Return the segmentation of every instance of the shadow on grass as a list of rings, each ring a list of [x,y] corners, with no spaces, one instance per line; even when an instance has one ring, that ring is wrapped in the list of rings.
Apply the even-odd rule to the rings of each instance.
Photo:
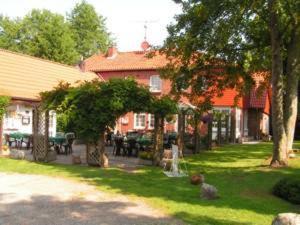
[[[215,151],[202,153],[186,159],[190,173],[204,173],[206,177],[207,182],[216,186],[220,193],[221,198],[215,201],[205,201],[200,199],[200,188],[189,184],[189,178],[169,178],[164,175],[160,168],[146,167],[138,170],[133,173],[129,173],[117,168],[103,169],[87,167],[47,164],[43,164],[29,163],[33,166],[30,169],[22,171],[23,166],[17,163],[21,167],[15,166],[11,171],[19,172],[38,173],[50,175],[61,175],[69,177],[76,177],[104,189],[112,191],[116,193],[141,197],[148,199],[151,204],[168,210],[167,212],[180,218],[192,224],[200,224],[196,221],[202,220],[214,225],[233,224],[231,225],[245,224],[238,221],[230,221],[231,216],[237,213],[241,210],[250,214],[240,214],[244,221],[249,221],[249,224],[265,224],[256,222],[260,219],[253,217],[253,213],[270,218],[281,212],[293,211],[300,212],[299,206],[293,206],[273,196],[270,191],[275,182],[285,176],[295,176],[300,174],[300,164],[298,167],[281,169],[271,169],[261,166],[262,161],[270,154],[272,145],[268,144],[260,145],[230,145],[220,148]],[[220,217],[223,212],[224,216]],[[229,215],[225,215],[228,211]]]

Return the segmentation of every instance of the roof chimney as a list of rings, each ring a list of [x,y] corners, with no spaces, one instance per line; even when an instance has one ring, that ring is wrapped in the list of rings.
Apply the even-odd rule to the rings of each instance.
[[[108,57],[106,58],[113,58],[117,55],[118,51],[116,47],[114,46],[112,46],[108,48],[106,56]]]
[[[150,45],[145,39],[141,44],[141,49],[142,47],[143,51],[147,51],[150,47]]]

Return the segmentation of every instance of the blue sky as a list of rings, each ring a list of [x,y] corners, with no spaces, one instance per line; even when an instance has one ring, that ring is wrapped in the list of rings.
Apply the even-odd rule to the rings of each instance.
[[[95,7],[97,12],[106,18],[106,23],[108,29],[116,40],[118,48],[122,51],[135,50],[140,49],[140,45],[144,37],[144,20],[150,21],[148,27],[147,38],[150,44],[161,45],[167,35],[166,26],[172,22],[174,15],[180,13],[180,8],[171,0],[86,0]],[[29,12],[32,8],[47,9],[65,15],[76,3],[82,0],[6,0],[1,2],[0,14],[11,17],[22,17]]]

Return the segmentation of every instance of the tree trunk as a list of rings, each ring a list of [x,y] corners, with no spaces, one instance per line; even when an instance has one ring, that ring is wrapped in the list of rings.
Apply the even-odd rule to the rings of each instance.
[[[162,157],[163,151],[163,142],[164,124],[164,118],[158,115],[155,115],[154,126],[154,131],[155,129],[154,136],[154,144],[153,161],[153,165],[158,166],[160,165]]]
[[[108,162],[108,158],[105,152],[105,133],[103,133],[105,132],[101,133],[99,139],[97,148],[98,146],[99,150],[99,156],[100,166],[104,168],[107,168],[109,166]]]
[[[194,148],[193,153],[195,154],[200,152],[200,144],[201,140],[200,127],[200,122],[201,122],[199,117],[198,115],[194,115],[195,118],[194,119],[195,124],[194,125],[194,134],[193,132],[194,138]]]
[[[278,2],[275,0],[269,0],[270,22],[271,42],[272,52],[271,50],[272,58],[272,117],[273,139],[273,155],[271,163],[271,166],[283,166],[287,165],[287,146],[285,129],[284,124],[283,101],[283,97],[284,85],[283,80],[282,67],[283,63],[281,53],[281,44],[279,31],[278,24],[278,17],[276,9]]]
[[[300,56],[300,29],[296,30],[296,28],[293,32],[290,43],[287,50],[288,51],[287,60],[287,67],[286,71],[287,79],[285,101],[284,103],[285,107],[285,112],[284,110],[285,115],[284,120],[285,118],[285,128],[287,139],[287,151],[292,150],[292,146],[293,146],[295,126],[297,117],[298,103],[298,85],[300,73],[300,62],[299,64]]]

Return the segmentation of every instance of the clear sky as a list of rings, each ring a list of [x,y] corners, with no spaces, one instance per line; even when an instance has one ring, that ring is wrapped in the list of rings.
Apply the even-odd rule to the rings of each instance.
[[[144,21],[149,21],[148,26],[147,39],[150,44],[157,45],[161,45],[166,37],[167,35],[166,26],[172,22],[175,14],[180,13],[180,8],[171,0],[86,0],[94,6],[97,12],[106,18],[106,24],[109,31],[115,39],[118,47],[120,51],[136,50],[140,49],[140,45],[144,38]],[[43,9],[44,8],[64,15],[72,9],[79,0],[0,0],[0,14],[11,17],[22,17],[32,9],[35,8]]]

